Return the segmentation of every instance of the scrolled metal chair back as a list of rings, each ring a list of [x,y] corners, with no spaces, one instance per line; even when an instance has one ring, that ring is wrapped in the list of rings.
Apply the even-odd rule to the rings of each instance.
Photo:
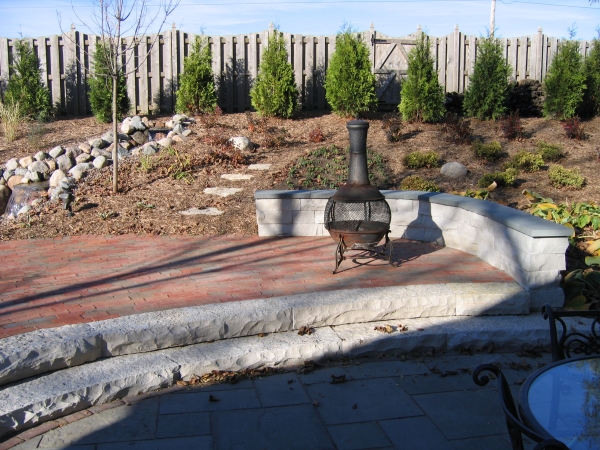
[[[556,361],[577,356],[600,354],[600,311],[570,311],[556,310],[546,304],[542,309],[543,318],[549,320],[552,360]],[[590,331],[587,335],[576,330],[570,331],[562,317],[585,318],[593,318],[590,327]],[[557,329],[557,323],[560,324],[560,333]]]

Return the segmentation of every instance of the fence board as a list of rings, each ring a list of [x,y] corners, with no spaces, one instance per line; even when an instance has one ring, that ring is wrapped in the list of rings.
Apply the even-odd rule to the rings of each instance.
[[[439,57],[441,62],[440,67],[438,73],[438,78],[441,85],[444,86],[444,90],[447,92],[448,91],[447,86],[447,73],[446,69],[448,64],[447,53],[447,37],[441,37],[439,45]]]
[[[306,104],[309,109],[312,109],[314,107],[315,87],[314,70],[315,60],[315,52],[314,37],[310,35],[306,37],[305,56],[305,78],[307,87]]]
[[[9,47],[7,38],[0,38],[0,79],[7,80],[9,76]]]
[[[470,77],[473,76],[476,58],[477,56],[477,37],[473,35],[469,37],[469,62],[468,75],[470,76],[466,78],[465,91],[468,87],[469,81],[469,77]]]
[[[515,38],[510,38],[510,42],[509,49],[507,57],[508,63],[510,64],[511,72],[511,77],[515,80],[517,80],[518,64],[518,40],[515,36]]]
[[[235,46],[236,77],[237,91],[237,109],[239,113],[245,111],[246,99],[246,88],[247,84],[246,75],[246,50],[245,35],[237,35],[237,42]]]
[[[150,96],[150,107],[154,113],[159,111],[161,94],[160,85],[161,72],[160,63],[159,35],[155,34],[151,36],[151,40],[150,67],[150,86],[149,90]]]
[[[326,36],[319,36],[317,44],[316,65],[316,71],[318,75],[318,85],[317,89],[318,101],[318,109],[324,109],[326,104],[325,99],[324,79],[325,75],[326,65]]]
[[[233,112],[234,98],[234,63],[235,65],[234,59],[235,57],[233,45],[233,36],[226,36],[224,46],[224,68],[225,90],[226,95],[225,98],[225,111],[230,113]]]
[[[46,37],[38,37],[37,40],[38,58],[40,62],[40,66],[42,73],[42,82],[47,88],[49,83],[48,78],[47,58],[46,49]],[[0,78],[2,78],[2,72],[1,68],[2,64],[0,61]],[[0,41],[0,47],[2,44]]]
[[[164,45],[162,45],[162,69],[161,86],[163,95],[161,97],[161,111],[165,111],[169,112],[173,111],[173,78],[172,55],[172,30],[168,30],[163,33],[163,39]]]
[[[293,58],[293,63],[295,82],[297,87],[300,94],[299,99],[299,103],[303,104],[304,102],[302,94],[303,92],[303,48],[304,50],[303,37],[300,35],[294,35],[294,42],[293,47],[294,51]]]
[[[145,35],[137,45],[138,49],[138,54],[139,66],[138,70],[139,76],[139,109],[141,114],[147,114],[149,111],[149,104],[148,100],[149,96],[149,77],[148,56],[149,52],[148,43],[148,39]]]
[[[51,62],[50,66],[51,74],[51,88],[52,104],[61,104],[61,88],[60,65],[60,59],[59,36],[55,35],[50,38],[50,48]]]

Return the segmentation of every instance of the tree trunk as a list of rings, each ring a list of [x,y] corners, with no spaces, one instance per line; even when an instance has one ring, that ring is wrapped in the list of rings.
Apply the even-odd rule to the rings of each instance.
[[[119,17],[117,17],[117,27],[113,66],[113,90],[112,99],[113,141],[113,192],[114,194],[118,193],[118,149],[119,143],[117,125],[117,108],[118,98],[117,100],[118,91],[117,86],[118,86],[119,64],[118,66],[120,49],[120,28],[121,10],[119,9],[118,13]]]

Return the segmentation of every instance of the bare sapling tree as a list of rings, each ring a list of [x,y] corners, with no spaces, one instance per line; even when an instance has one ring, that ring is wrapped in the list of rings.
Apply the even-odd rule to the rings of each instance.
[[[113,193],[118,193],[118,160],[119,156],[118,121],[118,80],[120,76],[126,77],[130,74],[137,72],[139,68],[145,65],[154,45],[158,45],[159,35],[168,17],[179,4],[181,0],[91,0],[93,4],[93,11],[87,21],[82,19],[77,13],[72,2],[74,13],[81,25],[100,37],[99,45],[103,45],[106,51],[100,53],[105,55],[100,63],[104,66],[106,76],[112,79],[112,127],[113,141],[112,148],[113,170]],[[147,50],[141,54],[139,49],[137,56],[134,48],[143,36],[145,40],[150,28],[158,30],[147,46]],[[80,49],[79,63],[83,65],[84,49]],[[122,37],[126,34],[128,38],[124,43]],[[88,59],[92,61],[93,55],[88,55]],[[63,37],[71,35],[63,32]],[[72,40],[71,45],[77,44]],[[59,13],[59,24],[61,18]]]

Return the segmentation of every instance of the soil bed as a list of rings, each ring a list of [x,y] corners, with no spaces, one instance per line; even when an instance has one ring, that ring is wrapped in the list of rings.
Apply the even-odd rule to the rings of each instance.
[[[287,189],[306,180],[299,179],[289,183],[290,169],[298,168],[298,161],[321,147],[348,148],[348,134],[344,120],[332,114],[301,113],[295,120],[261,120],[252,112],[250,123],[245,113],[223,115],[208,121],[198,117],[198,123],[191,126],[193,133],[188,141],[176,144],[172,153],[165,152],[143,159],[134,157],[120,161],[120,193],[112,194],[112,166],[93,172],[78,184],[72,217],[67,216],[61,205],[45,202],[35,207],[30,214],[13,221],[0,220],[0,240],[54,237],[58,236],[139,233],[184,235],[257,234],[254,198],[256,189]],[[587,139],[582,141],[567,139],[560,122],[541,118],[522,118],[526,138],[520,141],[504,140],[498,123],[470,120],[474,136],[486,142],[499,141],[508,157],[492,164],[474,159],[470,146],[449,143],[441,131],[442,124],[403,124],[401,140],[389,143],[382,128],[383,114],[374,114],[370,119],[368,147],[385,161],[385,183],[387,188],[398,189],[403,178],[416,174],[435,182],[446,192],[476,190],[478,180],[485,173],[501,170],[504,162],[521,149],[535,151],[538,140],[561,145],[567,157],[558,162],[568,169],[577,168],[588,182],[580,191],[554,188],[549,182],[547,170],[531,173],[520,173],[516,187],[496,189],[490,196],[492,201],[518,208],[527,204],[521,190],[530,189],[558,202],[575,201],[600,202],[598,144],[600,117],[584,122]],[[41,132],[32,128],[10,144],[0,133],[0,163],[12,158],[32,155],[39,150],[47,151],[56,145],[75,146],[108,130],[110,125],[97,123],[93,117],[83,118],[64,118],[45,124]],[[410,170],[402,165],[402,158],[410,152],[435,150],[444,161],[460,161],[469,169],[468,176],[458,182],[441,177],[439,168]],[[224,138],[246,136],[261,146],[254,153],[238,154],[224,144]],[[229,197],[219,197],[202,193],[206,187],[236,187],[244,190]],[[181,210],[216,207],[224,213],[218,216],[182,215]],[[319,143],[310,142],[309,134],[318,127],[326,139]],[[224,174],[251,174],[251,180],[228,180],[220,177]],[[266,172],[248,170],[248,164],[273,164]]]

